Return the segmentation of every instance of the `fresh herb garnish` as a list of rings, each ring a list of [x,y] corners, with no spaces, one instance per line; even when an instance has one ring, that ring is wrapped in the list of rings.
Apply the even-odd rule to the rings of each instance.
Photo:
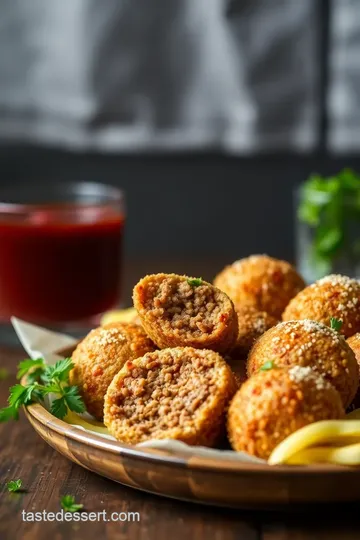
[[[202,278],[195,278],[193,279],[188,279],[187,282],[190,286],[195,287],[197,287],[203,284]]]
[[[17,492],[21,489],[22,485],[22,480],[20,479],[16,480],[9,481],[6,485],[7,489],[10,492]]]
[[[64,495],[61,499],[61,507],[67,512],[71,512],[73,513],[83,509],[83,504],[79,504],[75,503],[75,497],[71,495]]]
[[[85,411],[85,406],[78,390],[77,386],[68,386],[69,373],[74,366],[70,358],[58,361],[54,366],[47,366],[42,358],[34,360],[23,360],[18,366],[18,371],[17,376],[19,380],[26,375],[26,385],[18,384],[10,388],[10,394],[8,400],[8,406],[0,410],[0,422],[18,419],[18,412],[21,406],[26,405],[32,402],[41,402],[47,394],[53,393],[58,396],[52,403],[50,412],[60,419],[64,418],[69,410],[80,413]]]
[[[27,359],[22,361],[18,364],[17,379],[20,380],[27,373],[29,378],[30,373],[33,369],[34,368],[40,368],[42,372],[45,368],[45,363],[43,358],[40,358],[36,359]]]
[[[340,331],[343,324],[343,321],[338,319],[334,317],[331,317],[330,320],[330,328],[338,332]]]
[[[9,372],[6,368],[0,367],[0,381],[7,379],[9,376]]]
[[[267,371],[273,369],[275,366],[273,361],[267,361],[259,368],[261,372],[262,371]]]
[[[307,224],[313,231],[313,239],[308,255],[309,261],[313,268],[317,278],[321,277],[332,270],[333,262],[344,256],[350,264],[355,265],[360,257],[360,243],[353,231],[357,229],[360,218],[360,176],[351,169],[345,169],[331,177],[323,177],[314,173],[301,187],[301,195],[298,216],[300,221]]]

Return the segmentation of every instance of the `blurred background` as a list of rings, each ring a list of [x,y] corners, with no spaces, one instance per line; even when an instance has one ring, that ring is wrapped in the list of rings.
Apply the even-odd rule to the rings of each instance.
[[[0,0],[0,186],[28,184],[35,190],[55,181],[96,181],[124,188],[127,195],[125,278],[126,298],[130,295],[130,284],[146,271],[171,270],[211,278],[224,264],[251,253],[266,253],[293,261],[295,257],[293,190],[313,172],[330,175],[346,166],[360,170],[360,6],[358,0],[89,0]]]

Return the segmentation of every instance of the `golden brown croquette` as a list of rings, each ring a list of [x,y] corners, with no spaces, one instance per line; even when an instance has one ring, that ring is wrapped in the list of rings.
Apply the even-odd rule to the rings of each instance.
[[[348,337],[360,331],[360,282],[347,276],[337,275],[329,275],[307,287],[291,300],[284,312],[282,317],[284,321],[300,319],[310,319],[329,324],[332,317],[342,321],[342,326],[339,332]]]
[[[354,353],[358,364],[360,368],[360,332],[355,334],[346,340],[348,344]]]
[[[225,356],[224,358],[234,374],[238,388],[242,385],[248,377],[247,374],[247,370],[246,357],[239,356],[235,356]]]
[[[265,362],[272,362],[278,367],[297,365],[311,367],[331,383],[338,391],[342,399],[345,408],[351,403],[357,391],[359,384],[359,376],[357,363],[354,354],[343,337],[338,332],[319,322],[308,320],[301,320],[297,321],[290,321],[281,323],[269,330],[256,341],[248,356],[247,368],[249,377],[257,372]]]
[[[305,286],[304,281],[292,265],[285,261],[275,259],[265,255],[252,255],[252,256],[239,260],[224,268],[215,278],[214,285],[225,292],[233,301],[236,308],[251,306],[260,311],[264,311],[278,319],[291,299]]]
[[[144,329],[159,348],[187,346],[210,349],[222,353],[231,349],[236,341],[238,329],[237,318],[232,301],[221,291],[203,280],[174,274],[158,274],[145,276],[135,287],[133,294],[134,305],[138,312]]]
[[[104,326],[94,329],[79,343],[72,356],[75,367],[70,373],[70,383],[78,386],[89,413],[99,420],[103,418],[104,397],[108,387],[113,378],[128,360],[132,360],[149,352],[154,351],[156,347],[140,326],[132,323],[110,323]]]
[[[354,353],[356,358],[359,370],[359,376],[360,374],[360,333],[357,333],[347,339],[347,342],[350,347]],[[354,399],[352,404],[353,408],[359,408],[360,406],[360,386]]]
[[[135,444],[152,439],[176,439],[192,445],[212,446],[220,439],[224,432],[226,407],[237,389],[235,380],[231,370],[221,356],[213,351],[179,347],[149,353],[133,361],[128,361],[120,372],[115,376],[106,393],[104,411],[104,423],[115,438],[126,443]]]
[[[245,382],[238,391],[231,402],[228,413],[228,434],[232,448],[237,451],[243,451],[264,459],[268,458],[276,446],[291,434],[304,426],[320,420],[339,419],[344,417],[344,411],[339,394],[331,384],[308,366],[304,367],[296,365],[287,368],[273,369],[258,372]]]
[[[231,353],[231,357],[246,357],[254,343],[262,334],[279,322],[276,318],[266,312],[261,312],[252,307],[248,306],[236,310],[238,318],[238,327],[239,325],[238,337],[234,348]]]

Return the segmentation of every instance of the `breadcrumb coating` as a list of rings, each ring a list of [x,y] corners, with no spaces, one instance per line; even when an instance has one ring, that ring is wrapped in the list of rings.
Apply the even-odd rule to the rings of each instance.
[[[249,354],[247,364],[248,375],[250,376],[257,372],[264,363],[271,361],[278,367],[292,365],[309,366],[319,373],[337,389],[342,399],[345,408],[350,405],[357,391],[359,384],[359,376],[357,363],[354,354],[346,342],[343,336],[322,323],[310,320],[299,320],[283,322],[270,329],[257,340]]]
[[[115,376],[106,393],[104,411],[104,423],[115,438],[126,443],[135,444],[151,439],[176,439],[192,445],[214,446],[224,433],[226,412],[229,401],[236,391],[237,387],[233,373],[221,356],[213,351],[179,347],[149,353],[136,360],[127,362],[121,371]]]
[[[246,357],[254,343],[258,338],[268,330],[279,322],[276,318],[266,312],[262,312],[250,306],[249,306],[236,309],[238,319],[238,324],[239,328],[238,337],[234,348],[231,353],[231,357]]]
[[[360,331],[360,282],[345,276],[333,274],[325,277],[307,287],[291,300],[284,312],[282,317],[284,321],[299,319],[312,319],[321,322],[325,324],[329,324],[331,316],[342,321],[340,332],[347,337],[349,337]]]
[[[347,339],[347,343],[350,347],[354,353],[358,365],[359,371],[359,377],[360,375],[360,333],[356,333],[356,334]],[[360,407],[360,386],[357,391],[357,393],[353,401],[352,407],[355,409]]]
[[[279,320],[289,302],[305,285],[303,280],[292,265],[287,262],[264,255],[254,255],[239,260],[224,268],[215,278],[214,285],[225,292],[233,301],[236,307],[252,306],[259,311],[265,311]]]
[[[222,353],[231,349],[236,341],[238,329],[237,318],[232,301],[221,291],[205,281],[174,274],[158,274],[145,276],[135,287],[133,294],[134,305],[138,312],[144,329],[159,348],[186,346],[209,349]]]
[[[128,360],[132,360],[156,349],[156,347],[140,326],[132,323],[118,323],[114,322],[93,330],[79,343],[72,356],[75,367],[70,373],[70,383],[78,386],[89,413],[101,421],[103,417],[104,396],[113,378]]]
[[[247,374],[247,370],[246,357],[233,355],[229,356],[227,354],[224,358],[227,363],[230,367],[235,377],[238,386],[239,388],[248,378]]]
[[[276,446],[292,433],[303,427],[316,421],[343,418],[345,414],[339,394],[331,384],[308,366],[304,367],[295,365],[290,367],[258,372],[245,382],[238,391],[231,402],[228,413],[228,435],[232,448],[237,451],[243,451],[261,458],[267,459]]]
[[[359,366],[360,368],[360,332],[359,332],[347,339],[347,343],[353,351],[354,353]]]

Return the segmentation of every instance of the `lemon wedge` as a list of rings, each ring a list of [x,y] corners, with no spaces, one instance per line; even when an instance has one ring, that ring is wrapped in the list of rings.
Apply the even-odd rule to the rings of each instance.
[[[104,314],[101,320],[101,325],[103,325],[114,322],[133,322],[137,314],[136,308],[128,308],[119,310],[115,310],[107,312]]]
[[[94,432],[107,435],[110,435],[109,431],[102,423],[95,420],[89,419],[86,420],[79,415],[69,410],[64,419],[66,422],[72,425],[79,425],[88,430]]]

